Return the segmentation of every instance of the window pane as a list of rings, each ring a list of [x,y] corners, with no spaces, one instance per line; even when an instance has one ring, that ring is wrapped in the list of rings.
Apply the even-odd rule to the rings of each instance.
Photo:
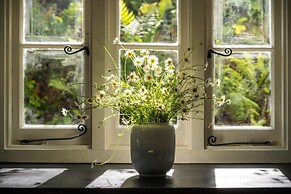
[[[83,33],[83,1],[81,0],[25,0],[24,11],[25,14],[24,19],[24,35],[25,41],[46,42],[81,42]]]
[[[178,0],[164,0],[160,1],[144,0],[120,0],[120,39],[122,42],[133,43],[131,42],[142,43],[152,43],[156,42],[163,43],[177,43],[177,22],[178,18],[177,7]]]
[[[247,126],[270,126],[270,122],[271,118],[270,113],[271,105],[271,77],[270,73],[271,61],[271,56],[270,52],[246,52],[242,53],[236,53],[227,58],[218,56],[215,57],[215,78],[221,80],[220,88],[215,90],[216,95],[224,95],[232,101],[230,105],[225,106],[215,110],[215,124],[218,125]]]
[[[213,40],[215,45],[270,45],[270,27],[271,17],[270,10],[270,0],[215,0],[214,3],[214,35]]]
[[[70,56],[66,55],[63,50],[50,49],[24,49],[24,112],[25,124],[72,124],[75,122],[69,117],[65,117],[61,115],[62,108],[64,108],[72,110],[76,108],[75,102],[77,101],[77,97],[82,95],[84,88],[80,85],[73,84],[84,82],[83,74],[84,64],[83,54],[77,54]]]

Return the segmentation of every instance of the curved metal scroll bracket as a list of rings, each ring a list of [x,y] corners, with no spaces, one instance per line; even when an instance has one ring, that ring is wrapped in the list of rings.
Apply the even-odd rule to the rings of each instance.
[[[207,58],[210,59],[212,55],[211,56],[212,53],[215,54],[226,57],[230,56],[232,53],[232,49],[230,48],[225,48],[224,53],[226,54],[220,53],[211,49],[208,51],[208,53]]]
[[[64,47],[64,52],[69,55],[71,55],[75,54],[84,50],[87,56],[88,55],[90,54],[89,49],[87,46],[85,46],[82,48],[76,51],[72,52],[72,47],[69,45],[68,45]]]
[[[271,146],[272,144],[272,142],[271,141],[257,142],[236,142],[220,143],[216,143],[217,138],[214,136],[210,136],[208,139],[208,145],[213,146],[218,146],[233,145],[260,145]]]
[[[80,130],[82,133],[69,137],[59,138],[52,138],[36,139],[26,139],[18,140],[22,143],[30,143],[34,142],[47,141],[65,140],[71,140],[79,137],[84,135],[85,133],[86,135],[87,129],[86,125],[82,124],[79,124],[77,128],[79,132]]]

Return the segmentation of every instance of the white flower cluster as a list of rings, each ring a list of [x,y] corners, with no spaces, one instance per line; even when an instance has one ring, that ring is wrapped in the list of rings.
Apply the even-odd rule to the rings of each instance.
[[[110,108],[113,110],[118,111],[122,122],[126,124],[131,124],[149,122],[169,122],[175,119],[186,120],[191,117],[191,113],[201,113],[200,109],[207,97],[205,90],[210,87],[220,87],[220,80],[213,81],[211,78],[205,80],[196,75],[196,71],[205,71],[208,65],[191,65],[189,58],[192,49],[187,50],[184,55],[184,59],[175,64],[174,60],[170,57],[165,57],[163,52],[160,59],[149,50],[145,49],[140,50],[126,49],[121,45],[124,50],[124,55],[121,61],[121,69],[119,69],[115,63],[118,74],[112,74],[103,78],[107,81],[102,85],[94,84],[96,90],[95,94],[87,98],[77,105],[81,111],[77,116],[78,120],[88,118],[84,110],[89,109],[86,107],[101,108]],[[230,101],[225,99],[225,96],[217,97],[214,95],[209,99],[213,100],[216,105],[221,106],[226,103],[230,103]],[[62,109],[63,116],[68,115],[68,110]],[[119,40],[115,39],[114,44],[120,44]],[[82,107],[85,103],[86,108]]]

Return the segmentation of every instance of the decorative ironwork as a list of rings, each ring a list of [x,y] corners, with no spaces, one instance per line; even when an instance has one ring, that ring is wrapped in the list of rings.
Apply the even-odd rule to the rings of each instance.
[[[210,59],[212,55],[211,56],[212,53],[215,54],[226,57],[230,56],[232,53],[232,49],[230,48],[225,48],[224,52],[225,54],[215,51],[211,49],[208,51],[208,56],[206,57]]]
[[[80,130],[82,133],[69,137],[55,138],[51,138],[35,139],[23,139],[19,141],[22,143],[30,143],[34,142],[47,141],[65,140],[70,140],[83,136],[85,133],[86,135],[87,129],[86,125],[82,124],[79,124],[77,128],[79,132]]]
[[[75,54],[84,50],[87,56],[88,55],[90,54],[89,49],[87,46],[85,46],[82,48],[76,51],[72,52],[72,47],[69,45],[68,45],[64,47],[64,52],[69,55],[71,55]]]
[[[210,136],[208,139],[208,144],[212,146],[218,146],[233,145],[260,145],[271,146],[272,144],[272,142],[271,141],[257,142],[234,142],[220,143],[216,143],[217,138],[214,136]]]

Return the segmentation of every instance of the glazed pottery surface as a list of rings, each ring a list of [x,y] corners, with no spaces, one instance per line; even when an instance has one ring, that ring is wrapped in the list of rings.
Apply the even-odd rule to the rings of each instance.
[[[175,157],[175,130],[174,126],[167,123],[151,123],[145,124],[134,125],[131,130],[131,142],[130,147],[132,164],[140,176],[146,177],[147,176],[151,177],[158,176],[166,176],[166,174],[172,167],[174,163]]]

